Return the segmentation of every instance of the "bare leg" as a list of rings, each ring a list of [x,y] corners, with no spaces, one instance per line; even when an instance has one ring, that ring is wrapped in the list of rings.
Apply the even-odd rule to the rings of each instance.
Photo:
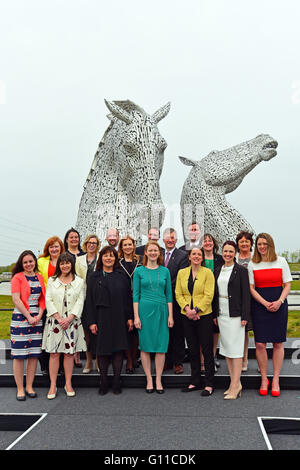
[[[155,359],[156,377],[156,389],[161,390],[163,389],[162,382],[161,384],[161,379],[165,362],[165,353],[156,353],[155,355]]]
[[[73,371],[74,363],[74,355],[72,354],[64,354],[64,365],[65,379],[65,383],[66,389],[68,392],[72,392],[74,391],[71,383]]]
[[[13,366],[14,376],[17,388],[17,395],[19,396],[23,396],[25,395],[24,388],[24,360],[22,359],[14,359],[13,362]]]
[[[26,391],[29,393],[34,393],[33,386],[33,382],[35,377],[38,359],[39,358],[29,358],[27,362],[26,377]]]
[[[56,390],[56,385],[58,372],[60,364],[60,353],[50,353],[49,366],[50,386],[49,390],[49,394],[55,394]]]
[[[233,359],[232,360],[232,370],[231,387],[234,391],[238,390],[240,388],[241,384],[240,380],[241,376],[242,366],[242,362],[243,358],[235,358]]]
[[[80,354],[79,352],[78,352],[74,354],[73,357],[74,361],[77,366],[77,367],[81,367]]]
[[[272,389],[275,390],[279,390],[279,377],[282,366],[282,365],[284,358],[284,350],[283,343],[274,343],[273,346],[273,380]]]
[[[151,373],[151,362],[150,353],[142,351],[141,352],[141,359],[143,367],[146,376],[147,382],[147,384],[146,388],[148,389],[152,389],[153,387],[153,381]]]
[[[249,336],[248,332],[245,331],[245,336],[244,349],[243,364],[243,368],[247,368],[248,362],[248,350],[249,340]]]
[[[261,388],[266,390],[268,381],[267,374],[268,362],[268,358],[266,348],[266,343],[256,343],[256,356],[258,363],[261,375]]]
[[[228,391],[227,389],[227,394],[228,396],[233,395],[233,396],[237,395],[240,388],[241,388],[241,384],[240,380],[242,368],[242,363],[243,359],[241,358],[226,358],[226,360],[228,368],[230,375],[230,385]]]

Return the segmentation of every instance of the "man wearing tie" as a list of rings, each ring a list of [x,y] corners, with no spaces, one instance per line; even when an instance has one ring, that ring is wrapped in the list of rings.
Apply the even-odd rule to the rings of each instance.
[[[197,222],[192,222],[188,227],[188,240],[186,244],[181,246],[179,249],[181,250],[185,250],[187,252],[191,250],[192,248],[197,247],[201,248],[202,246],[201,228]]]
[[[166,361],[165,370],[174,367],[174,372],[177,374],[183,373],[183,362],[185,355],[185,339],[183,331],[182,316],[180,308],[175,297],[175,290],[177,274],[179,270],[188,266],[189,264],[187,252],[176,248],[177,236],[175,229],[171,228],[164,229],[163,240],[165,246],[164,253],[164,265],[170,270],[173,298],[173,307],[174,327],[170,331],[170,336],[168,352],[166,356]]]

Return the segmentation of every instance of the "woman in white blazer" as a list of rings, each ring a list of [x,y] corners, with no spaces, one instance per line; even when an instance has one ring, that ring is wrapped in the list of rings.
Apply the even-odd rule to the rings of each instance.
[[[95,271],[96,266],[99,254],[101,244],[99,238],[94,234],[90,234],[84,241],[82,247],[86,254],[76,258],[75,270],[76,274],[84,280],[85,286],[85,297],[86,295],[86,291],[87,281],[91,273]],[[84,303],[83,311],[82,316],[82,322],[87,348],[89,348],[90,340],[90,331],[88,326],[86,322],[87,317],[86,304]],[[91,352],[87,350],[86,355],[86,363],[82,373],[86,374],[89,373],[93,368],[93,357]],[[97,368],[98,371],[98,365]]]
[[[69,253],[65,253],[59,256],[55,273],[48,281],[46,293],[46,301],[47,317],[44,331],[42,347],[46,352],[50,353],[49,370],[50,380],[50,387],[48,395],[48,399],[52,399],[56,397],[57,389],[56,384],[59,365],[60,354],[64,354],[65,389],[67,396],[76,396],[71,383],[74,363],[74,353],[82,351],[86,351],[86,343],[84,338],[84,334],[81,322],[81,317],[84,301],[84,281],[75,274],[75,263],[73,258]]]

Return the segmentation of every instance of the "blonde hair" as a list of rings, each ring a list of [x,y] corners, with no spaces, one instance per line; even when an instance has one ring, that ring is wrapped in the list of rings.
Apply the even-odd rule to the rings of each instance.
[[[87,252],[87,244],[91,238],[95,238],[97,241],[97,251],[99,251],[101,244],[101,243],[97,235],[95,234],[89,234],[85,239],[82,245],[82,247],[83,251]]]
[[[258,234],[255,241],[254,252],[252,259],[253,263],[259,263],[263,260],[262,259],[261,255],[258,250],[257,247],[258,240],[262,238],[266,240],[268,248],[267,257],[267,261],[269,262],[276,261],[277,259],[277,255],[275,251],[275,246],[273,238],[267,233],[261,233],[259,234]]]

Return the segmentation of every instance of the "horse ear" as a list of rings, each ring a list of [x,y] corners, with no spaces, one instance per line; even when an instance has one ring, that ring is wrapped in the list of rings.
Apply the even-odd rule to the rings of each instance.
[[[183,164],[189,166],[195,166],[196,164],[197,163],[193,160],[185,157],[180,156],[178,157]]]
[[[132,121],[132,116],[126,111],[114,103],[106,100],[104,100],[106,105],[111,113],[116,117],[121,120],[125,122],[126,124],[130,124]]]
[[[169,101],[165,106],[162,107],[158,110],[152,115],[152,118],[156,124],[166,116],[170,110],[171,104]]]

